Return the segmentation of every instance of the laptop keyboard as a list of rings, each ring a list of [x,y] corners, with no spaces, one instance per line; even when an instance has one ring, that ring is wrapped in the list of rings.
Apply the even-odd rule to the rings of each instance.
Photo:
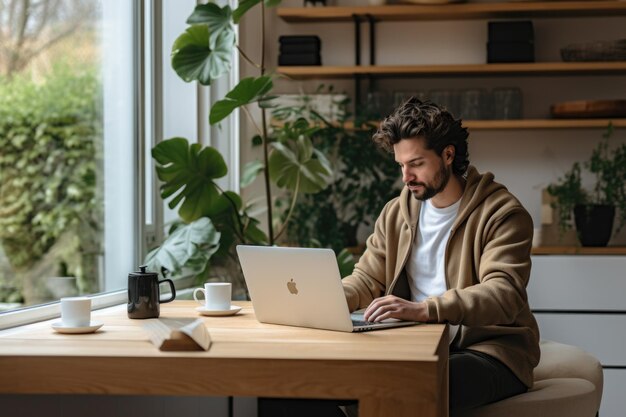
[[[368,326],[378,324],[375,322],[367,321],[351,319],[354,326]]]

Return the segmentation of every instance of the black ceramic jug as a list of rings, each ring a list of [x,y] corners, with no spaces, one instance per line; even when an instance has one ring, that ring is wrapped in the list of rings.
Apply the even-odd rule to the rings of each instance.
[[[140,271],[136,272],[130,273],[128,277],[128,317],[134,319],[158,318],[160,314],[160,303],[166,303],[174,300],[176,296],[176,292],[172,280],[166,279],[159,281],[157,273],[151,272],[146,272],[146,266],[140,266]],[[160,299],[160,295],[159,284],[167,282],[170,286],[172,294],[170,298],[163,300]]]

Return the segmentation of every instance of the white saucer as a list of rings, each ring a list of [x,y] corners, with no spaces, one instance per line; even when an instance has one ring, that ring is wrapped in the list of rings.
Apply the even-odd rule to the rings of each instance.
[[[237,314],[242,308],[242,307],[231,305],[229,310],[210,310],[203,306],[195,308],[199,313],[206,316],[228,316]]]
[[[55,322],[51,325],[54,330],[60,333],[69,334],[77,334],[92,333],[96,331],[103,326],[103,322],[98,322],[92,321],[89,326],[76,327],[63,325],[63,322]]]

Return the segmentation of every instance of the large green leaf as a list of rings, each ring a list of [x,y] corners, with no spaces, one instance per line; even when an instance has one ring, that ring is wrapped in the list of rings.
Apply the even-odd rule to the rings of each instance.
[[[169,207],[173,209],[182,201],[179,211],[180,217],[187,222],[193,221],[209,214],[214,210],[213,206],[218,201],[219,191],[213,180],[225,176],[227,172],[227,167],[221,155],[216,149],[209,147],[202,148],[200,144],[189,144],[185,138],[173,138],[161,142],[152,149],[152,156],[159,164],[156,168],[158,177],[163,183],[161,187],[161,196],[165,199],[178,193],[169,203]]]
[[[214,49],[216,48],[218,37],[224,32],[234,32],[232,24],[232,9],[227,5],[222,8],[213,3],[197,5],[193,12],[187,20],[187,23],[192,25],[201,24],[206,24],[210,33],[209,38],[209,48]]]
[[[257,160],[249,162],[244,166],[241,178],[240,183],[241,188],[244,188],[250,185],[257,177],[259,173],[263,171],[265,165],[261,161]]]
[[[245,210],[242,210],[243,204],[240,196],[232,191],[225,191],[214,205],[214,210],[210,216],[218,230],[222,231],[222,236],[221,241],[225,254],[232,245],[237,242],[242,242],[252,244],[263,244],[267,243],[267,238],[265,234],[258,229],[259,221],[250,216]]]
[[[201,24],[190,27],[176,39],[172,48],[172,66],[181,79],[187,82],[196,80],[204,85],[210,85],[211,81],[230,71],[231,65],[232,52],[235,42],[235,36],[232,30],[223,30],[213,37],[207,25]],[[209,42],[209,38],[214,39],[214,45],[211,49]]]
[[[271,77],[267,76],[256,77],[248,77],[243,79],[226,95],[224,99],[216,102],[211,109],[209,118],[210,124],[216,124],[228,116],[232,111],[241,106],[257,101],[270,91],[273,85]]]
[[[355,264],[354,256],[345,247],[337,256],[337,260],[340,271],[341,278],[343,278],[349,275],[353,272]]]
[[[273,150],[269,159],[269,165],[270,177],[278,186],[294,192],[298,187],[299,192],[306,193],[315,193],[320,191],[327,187],[332,178],[332,171],[329,162],[323,154],[313,149],[310,139],[301,135],[296,141],[292,141],[285,143],[276,142],[272,144]]]
[[[233,18],[235,23],[239,23],[242,16],[250,9],[261,2],[261,0],[242,0],[238,2],[238,7],[233,13]],[[281,0],[264,0],[265,5],[268,7],[273,7],[279,5],[281,2]]]
[[[241,209],[243,205],[241,198],[238,194],[232,191],[226,191],[221,194],[212,208],[210,215],[212,218],[220,215],[225,212],[231,212],[238,213]]]
[[[160,271],[162,266],[174,274],[181,272],[186,267],[192,267],[194,274],[198,272],[196,269],[203,269],[202,263],[206,264],[210,258],[219,248],[220,234],[215,228],[210,219],[203,217],[189,224],[180,226],[171,234],[166,238],[162,245],[150,252],[146,257],[145,263],[151,271]]]
[[[261,2],[261,0],[243,0],[239,1],[238,6],[233,13],[233,18],[235,23],[239,23],[240,20],[247,11],[253,7]]]
[[[266,234],[259,227],[260,222],[257,219],[249,217],[246,226],[245,230],[245,234],[246,242],[257,245],[266,245],[268,242],[268,238]]]

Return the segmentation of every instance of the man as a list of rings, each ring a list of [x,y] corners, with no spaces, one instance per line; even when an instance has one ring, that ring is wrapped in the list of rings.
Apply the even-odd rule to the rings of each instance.
[[[450,324],[449,397],[451,410],[457,410],[479,406],[524,392],[532,385],[534,368],[539,362],[539,331],[527,301],[526,291],[531,265],[532,219],[517,199],[489,173],[481,175],[468,163],[467,130],[448,112],[431,103],[412,98],[385,119],[374,136],[374,142],[393,153],[402,171],[402,180],[406,185],[401,194],[384,207],[367,242],[367,248],[351,275],[342,280],[350,311],[366,307],[365,320],[378,321],[388,318]],[[340,416],[336,401],[266,400],[260,403],[261,416]]]
[[[424,322],[448,323],[452,326],[449,369],[450,409],[470,408],[496,401],[524,392],[532,385],[534,368],[539,362],[539,330],[528,305],[526,292],[531,266],[532,219],[517,199],[502,185],[495,182],[492,173],[480,174],[468,163],[467,130],[448,112],[431,103],[412,98],[385,119],[374,136],[374,141],[385,149],[393,152],[402,172],[402,180],[406,185],[400,196],[387,204],[377,220],[374,232],[367,240],[367,248],[351,275],[344,279],[343,283],[350,310],[366,308],[365,319],[372,321],[394,318]]]

